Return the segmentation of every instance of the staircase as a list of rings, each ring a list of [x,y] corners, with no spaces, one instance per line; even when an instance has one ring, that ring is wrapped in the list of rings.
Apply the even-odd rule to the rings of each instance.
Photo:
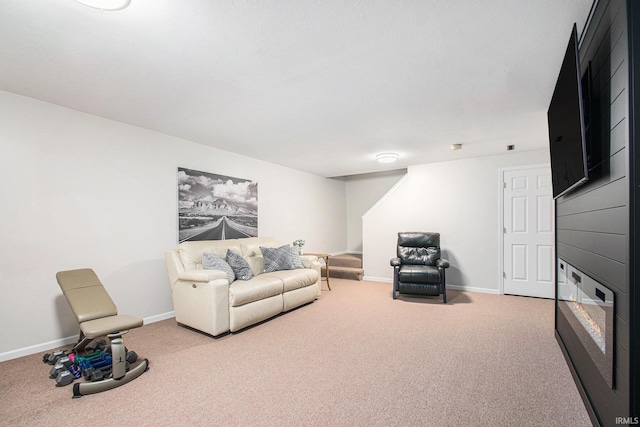
[[[329,258],[330,278],[338,278],[363,281],[364,270],[362,268],[362,254],[343,254],[341,255],[332,256]],[[323,264],[321,268],[322,276],[326,277],[326,268]]]

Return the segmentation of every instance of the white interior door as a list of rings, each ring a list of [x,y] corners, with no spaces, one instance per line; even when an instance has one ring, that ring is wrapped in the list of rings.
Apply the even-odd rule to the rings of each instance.
[[[548,298],[554,298],[555,289],[554,284],[555,253],[554,248],[554,204],[552,193],[550,167],[546,166],[503,171],[503,290],[505,294],[510,294]]]

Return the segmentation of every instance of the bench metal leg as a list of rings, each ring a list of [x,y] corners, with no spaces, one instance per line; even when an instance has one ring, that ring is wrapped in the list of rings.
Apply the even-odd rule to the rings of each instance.
[[[92,394],[101,392],[115,388],[125,384],[131,381],[141,375],[148,370],[149,364],[148,359],[143,359],[139,365],[129,371],[121,379],[110,378],[105,380],[94,382],[75,383],[73,389],[73,398],[78,398],[84,395]]]

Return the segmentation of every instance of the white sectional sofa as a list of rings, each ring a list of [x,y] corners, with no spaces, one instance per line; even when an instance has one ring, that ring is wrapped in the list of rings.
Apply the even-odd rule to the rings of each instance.
[[[165,252],[165,258],[172,292],[176,321],[182,324],[215,336],[223,334],[229,331],[234,332],[315,300],[320,296],[320,266],[316,256],[299,256],[303,268],[280,270],[265,273],[265,260],[259,247],[278,248],[282,246],[277,239],[269,237],[252,237],[243,239],[227,240],[189,241],[179,244],[177,249]],[[204,269],[202,263],[203,254],[210,253],[224,260],[227,255],[227,250],[233,251],[247,261],[253,275],[249,280],[237,279],[230,283],[229,273],[217,269]],[[269,265],[274,265],[269,258]]]

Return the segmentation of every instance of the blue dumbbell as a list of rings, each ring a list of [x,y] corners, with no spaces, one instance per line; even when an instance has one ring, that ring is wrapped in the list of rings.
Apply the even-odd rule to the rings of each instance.
[[[90,360],[81,360],[79,364],[81,369],[87,369],[91,367],[96,368],[112,364],[112,357],[105,353],[102,357]]]

